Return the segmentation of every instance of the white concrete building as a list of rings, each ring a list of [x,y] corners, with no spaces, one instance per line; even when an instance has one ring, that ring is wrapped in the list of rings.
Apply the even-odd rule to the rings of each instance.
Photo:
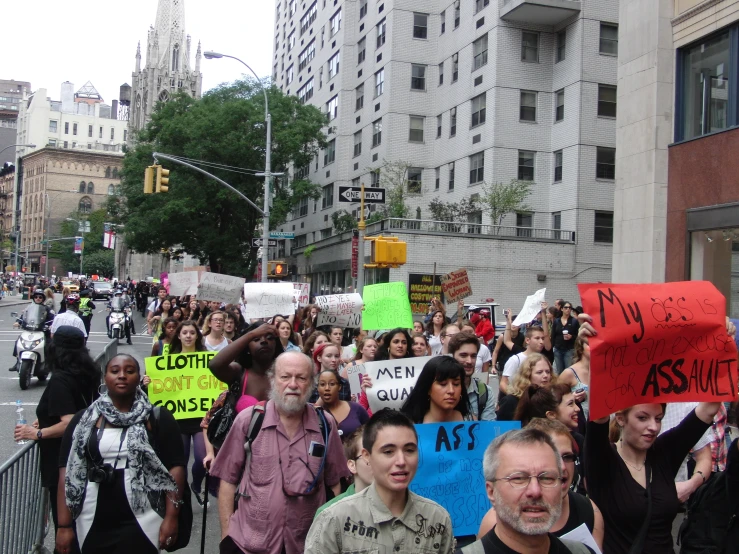
[[[41,87],[21,103],[18,118],[18,142],[24,144],[34,144],[36,148],[18,148],[18,155],[23,156],[46,146],[82,150],[91,150],[123,154],[122,147],[127,139],[128,121],[117,119],[117,101],[113,101],[113,106],[103,103],[103,99],[90,82],[75,92],[73,83],[65,82],[61,86],[60,100],[53,100],[47,96],[47,89]]]
[[[330,213],[349,204],[338,204],[338,186],[372,182],[371,170],[382,166],[383,160],[407,162],[412,168],[408,176],[410,216],[424,221],[404,224],[410,263],[390,271],[390,280],[406,280],[408,273],[431,273],[434,261],[440,274],[463,266],[462,256],[439,257],[441,243],[452,241],[457,252],[474,250],[478,262],[471,272],[479,293],[518,306],[531,291],[547,285],[556,296],[576,297],[576,283],[610,280],[612,239],[619,2],[612,0],[477,0],[437,1],[405,0],[312,1],[281,0],[276,3],[274,79],[278,87],[330,112],[331,145],[309,169],[310,179],[324,186],[323,199],[297,210],[282,230],[297,233],[292,245],[299,276],[314,280],[314,290],[347,289],[349,281],[346,252],[319,263],[321,248],[339,240],[332,236]],[[534,181],[528,213],[511,213],[502,220],[503,228],[493,228],[487,212],[472,214],[460,227],[431,225],[430,200],[453,202],[483,194],[483,183],[508,182],[514,178]],[[511,250],[510,255],[497,260],[492,252]],[[471,242],[468,232],[483,236]],[[303,252],[313,244],[307,260]],[[502,259],[515,259],[513,267]]]

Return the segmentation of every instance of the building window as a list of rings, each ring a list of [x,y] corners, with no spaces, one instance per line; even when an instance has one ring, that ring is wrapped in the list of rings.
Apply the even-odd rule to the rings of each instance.
[[[594,242],[599,243],[613,243],[613,212],[599,211],[595,211],[594,218]]]
[[[425,79],[426,65],[420,65],[412,64],[411,90],[425,91]]]
[[[427,35],[428,15],[419,13],[414,13],[413,38],[422,39],[426,39]]]
[[[94,194],[94,184],[93,182],[89,182],[87,185],[87,194]]]
[[[340,61],[340,52],[338,52],[329,59],[328,66],[329,70],[328,71],[329,79],[330,79],[337,75],[339,71]]]
[[[78,125],[79,124],[75,123],[73,125],[73,135],[77,135],[77,131]]]
[[[554,152],[554,182],[562,182],[563,160],[563,150],[558,151]]]
[[[305,104],[308,100],[312,98],[314,90],[314,80],[312,77],[306,84],[297,91],[297,95],[300,103]]]
[[[598,110],[597,112],[598,116],[615,118],[617,114],[617,87],[605,85],[598,85]]]
[[[362,131],[360,130],[354,134],[354,157],[361,155],[362,149]]]
[[[475,0],[475,9],[474,13],[476,14],[483,9],[489,5],[489,0]]]
[[[357,44],[358,54],[358,59],[357,64],[360,64],[365,61],[366,57],[366,37],[360,40]]]
[[[111,128],[110,133],[110,140],[114,140],[115,138],[115,128]]]
[[[342,12],[340,8],[330,19],[330,37],[335,36],[341,28]]]
[[[470,185],[482,182],[484,179],[484,152],[480,152],[469,157],[470,169],[469,181]]]
[[[615,160],[616,150],[613,148],[597,147],[596,174],[596,179],[615,180]]]
[[[333,206],[334,191],[334,185],[333,183],[323,187],[322,192],[322,209],[329,208]]]
[[[363,108],[364,92],[364,84],[360,84],[355,90],[355,111],[361,110]]]
[[[382,135],[382,120],[380,119],[373,122],[373,135],[372,146],[375,147],[381,145]]]
[[[473,42],[473,71],[474,71],[487,64],[488,58],[488,37],[487,34],[481,37]]]
[[[613,24],[601,23],[600,28],[600,37],[599,52],[602,54],[612,55],[617,56],[618,52],[618,25]]]
[[[555,93],[556,100],[556,104],[555,121],[562,121],[564,118],[564,110],[565,92],[563,88]]]
[[[443,84],[444,80],[444,62],[440,63],[438,67],[439,71],[439,81],[438,83],[440,87]]]
[[[127,140],[127,129],[124,129],[123,143],[124,142],[128,141]]]
[[[561,223],[562,217],[561,212],[554,212],[552,215],[552,228],[555,232],[554,233],[554,239],[559,240],[562,238],[562,234],[559,232],[561,229]]]
[[[49,126],[49,132],[52,133],[57,133],[58,123],[57,121],[51,120],[50,119]]]
[[[103,137],[103,128],[101,125],[99,128],[99,138],[102,139]]]
[[[377,169],[370,172],[370,180],[371,178],[370,186],[376,188],[380,186],[380,171],[381,170]]]
[[[471,128],[485,123],[486,119],[486,93],[484,93],[471,99],[471,108],[472,112],[471,117]]]
[[[435,191],[438,191],[440,187],[440,179],[441,169],[442,168],[438,167],[435,170]]]
[[[295,32],[293,30],[288,37],[287,50],[290,51],[294,47],[296,40]]]
[[[296,248],[302,248],[306,246],[307,242],[307,237],[306,233],[301,235],[296,235],[294,240],[293,243],[293,247]]]
[[[448,188],[449,192],[454,190],[455,178],[455,162],[451,162],[448,167],[449,167],[449,173]]]
[[[408,194],[420,194],[422,191],[422,168],[410,167],[407,171],[407,178]]]
[[[458,78],[459,68],[458,53],[457,53],[452,56],[452,83],[457,82]]]
[[[424,126],[425,118],[420,116],[410,116],[409,142],[424,142]]]
[[[368,0],[360,0],[360,6],[359,17],[360,21],[364,16],[366,16],[368,9]]]
[[[534,32],[530,32],[522,31],[522,46],[521,59],[525,62],[537,63],[539,60],[539,34]]]
[[[64,124],[64,134],[69,134],[69,124],[70,123],[66,122]]]
[[[736,79],[734,72],[736,66],[732,67],[730,50],[732,46],[729,32],[727,31],[680,50],[681,69],[677,86],[682,98],[682,106],[677,115],[678,140],[688,139],[728,128],[729,94],[735,94],[730,84],[731,79]]]
[[[460,13],[461,15],[460,2],[456,0],[454,7],[454,27],[455,29],[459,27],[460,23]]]
[[[113,184],[109,184],[107,192],[108,196],[112,196],[116,194],[115,186]]]
[[[517,237],[531,237],[531,229],[533,225],[533,217],[531,213],[517,213],[516,217]]]
[[[450,109],[450,137],[454,137],[456,135],[457,117],[457,108],[455,107]]]
[[[295,0],[291,0],[289,4],[289,15],[291,16],[295,14],[297,9],[297,4]]]
[[[48,145],[52,147],[56,147],[57,145],[57,140],[55,139],[49,139]]]
[[[294,66],[291,64],[288,68],[286,74],[286,85],[290,85],[294,79]]]
[[[300,35],[304,34],[309,28],[312,23],[314,22],[317,17],[317,4],[315,1],[308,9],[305,14],[301,17],[300,24]]]
[[[445,10],[441,12],[440,17],[440,34],[444,34],[445,30],[446,16]]]
[[[375,73],[375,98],[376,98],[383,94],[384,88],[384,68]]]
[[[79,185],[79,187],[78,192],[82,194],[86,193],[86,190],[87,186],[85,181],[81,181]]]
[[[327,121],[330,122],[336,118],[338,114],[338,95],[332,98],[327,102],[326,107],[326,111]]]
[[[478,210],[467,214],[467,224],[468,222],[467,231],[469,233],[476,234],[480,234],[482,231],[481,225],[482,223],[482,211]],[[479,195],[476,194],[471,196],[471,199],[479,199]]]
[[[91,138],[93,137],[93,127],[94,126],[90,125],[88,127],[88,137]]]
[[[537,92],[533,91],[521,91],[520,96],[520,120],[523,121],[536,122],[537,100]]]
[[[535,157],[535,152],[519,150],[518,157],[518,180],[529,181],[534,181]]]
[[[83,197],[79,202],[78,207],[78,211],[82,214],[88,214],[92,212],[92,200],[88,197]]]
[[[63,146],[65,149],[68,148],[68,141],[64,141],[64,145]]]
[[[376,48],[380,48],[381,46],[385,44],[386,36],[386,20],[382,20],[376,27],[377,31]]]
[[[298,58],[299,64],[298,70],[301,71],[315,58],[315,41],[311,41],[307,47],[302,51]]]
[[[556,63],[566,60],[566,41],[567,33],[565,28],[557,33],[556,52]]]
[[[336,151],[336,140],[334,139],[329,141],[326,148],[324,152],[324,166],[331,164],[335,161]]]
[[[441,114],[437,116],[437,131],[436,138],[441,138],[442,133],[443,117]]]

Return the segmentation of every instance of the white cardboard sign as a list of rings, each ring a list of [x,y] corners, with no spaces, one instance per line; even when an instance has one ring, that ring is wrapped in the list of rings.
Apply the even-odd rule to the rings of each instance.
[[[360,294],[356,293],[345,294],[322,296],[315,297],[315,301],[320,310],[318,315],[317,326],[329,325],[333,326],[355,328],[361,326],[361,318],[362,308],[364,304]]]
[[[227,304],[235,304],[239,302],[241,292],[245,279],[240,277],[207,272],[201,275],[199,284],[197,290],[197,299],[205,301],[216,301]],[[188,272],[192,274],[197,272]]]
[[[310,294],[310,283],[293,282],[293,285],[295,289],[295,295],[299,305],[301,307],[307,306],[309,304]]]
[[[193,271],[186,271],[179,273],[170,273],[168,277],[170,286],[170,294],[174,296],[193,295],[197,294],[198,284],[198,273]]]
[[[516,318],[512,323],[513,325],[518,326],[530,323],[537,315],[541,310],[541,304],[545,298],[546,288],[543,288],[528,296],[523,307]]]
[[[366,391],[370,409],[374,412],[384,408],[400,409],[412,390],[423,368],[432,357],[414,357],[401,359],[368,362],[364,364],[364,374],[368,374],[372,380],[373,386]]]
[[[289,315],[295,312],[295,306],[293,303],[294,296],[293,294],[294,288],[291,282],[285,283],[247,283],[243,285],[245,303],[242,313],[246,320],[266,318],[279,314],[284,315]]]

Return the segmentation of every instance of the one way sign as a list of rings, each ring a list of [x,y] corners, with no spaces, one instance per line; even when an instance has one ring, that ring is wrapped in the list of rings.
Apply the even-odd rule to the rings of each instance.
[[[339,202],[354,203],[360,201],[361,187],[341,186],[339,188]],[[365,192],[364,199],[365,203],[378,204],[385,204],[385,195],[386,189],[382,188],[365,188]]]

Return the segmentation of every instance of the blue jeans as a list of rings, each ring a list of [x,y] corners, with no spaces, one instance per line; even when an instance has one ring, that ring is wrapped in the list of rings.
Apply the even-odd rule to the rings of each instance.
[[[574,349],[569,349],[565,350],[554,348],[554,370],[557,375],[559,375],[566,369],[571,366],[574,352]]]

